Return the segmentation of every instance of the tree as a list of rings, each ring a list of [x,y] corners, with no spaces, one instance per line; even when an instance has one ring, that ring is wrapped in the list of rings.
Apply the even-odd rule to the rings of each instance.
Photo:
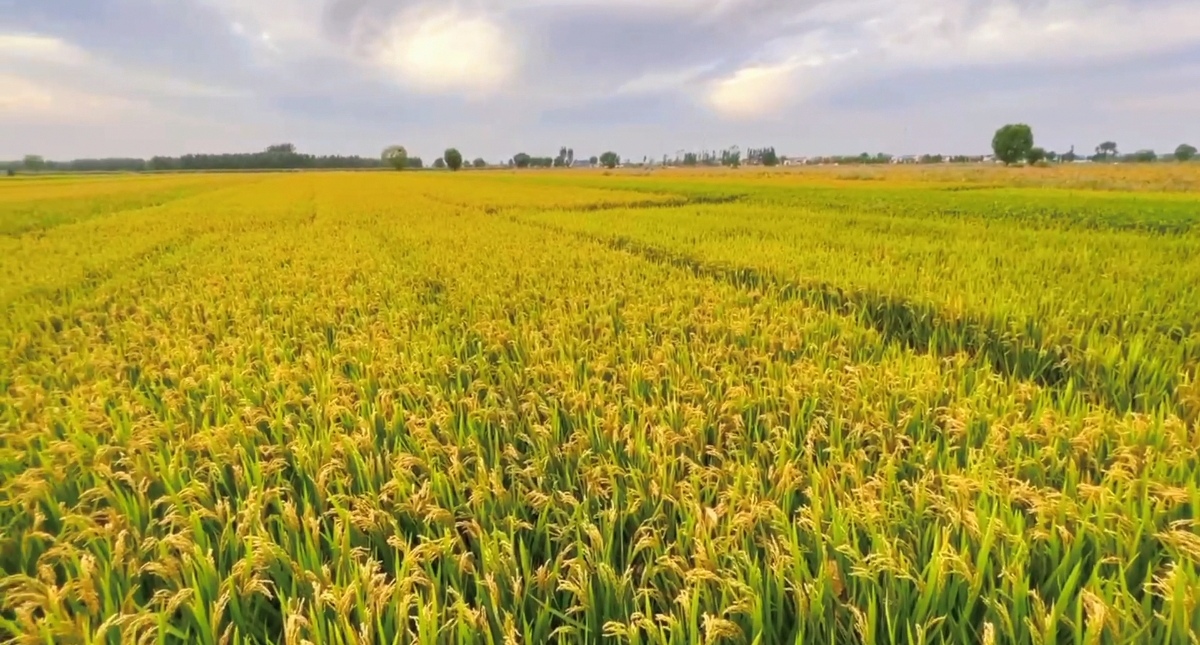
[[[566,152],[567,167],[574,165],[574,153],[573,148],[568,148]]]
[[[472,162],[473,168],[483,168],[487,166],[487,162],[482,158],[477,158]]]
[[[409,157],[408,160],[407,167],[414,169],[420,169],[424,168],[423,160],[419,157]]]
[[[385,149],[382,154],[382,160],[396,170],[402,170],[408,166],[408,154],[405,147],[397,145],[393,145]]]
[[[1197,148],[1188,144],[1181,144],[1175,151],[1175,158],[1180,161],[1189,161],[1195,157],[1197,153]]]
[[[995,157],[1007,165],[1026,159],[1034,146],[1034,140],[1032,129],[1027,124],[1008,124],[999,129],[994,136],[992,145]]]
[[[695,153],[689,152],[684,154],[682,162],[684,166],[696,166],[698,163],[698,155]]]
[[[440,158],[435,159],[433,163],[433,168],[438,169],[445,169],[447,165],[446,160],[442,157],[438,157]]]
[[[720,161],[721,165],[736,168],[740,166],[741,162],[741,152],[739,147],[735,145],[721,152],[721,156]]]
[[[23,160],[22,165],[27,171],[40,171],[46,168],[46,163],[44,158],[39,155],[26,155]]]
[[[1026,158],[1029,164],[1036,164],[1046,159],[1047,153],[1042,147],[1034,147],[1029,150]]]
[[[779,163],[779,159],[773,147],[770,147],[763,150],[761,154],[761,162],[764,166],[771,167],[777,166]]]
[[[620,160],[619,156],[614,152],[609,151],[602,154],[599,158],[599,163],[610,169],[614,168],[619,164]]]
[[[1140,150],[1131,155],[1132,161],[1142,163],[1149,163],[1157,161],[1157,154],[1152,150],[1147,149],[1145,150]]]
[[[525,168],[529,167],[532,159],[530,155],[522,152],[513,156],[512,161],[514,166],[518,168]]]
[[[1080,158],[1075,151],[1073,144],[1069,151],[1061,156],[1062,161],[1068,163],[1073,163]]]
[[[461,169],[463,164],[463,158],[461,153],[455,148],[449,148],[444,152],[443,159],[448,167],[453,171],[457,171]]]
[[[1118,155],[1118,147],[1116,143],[1112,141],[1106,141],[1096,147],[1096,155],[1105,160]]]
[[[34,168],[67,172],[126,171],[130,172],[188,170],[233,170],[278,169],[377,168],[391,166],[380,156],[368,157],[329,155],[321,156],[299,153],[291,144],[277,144],[258,152],[211,154],[187,154],[177,157],[156,156],[149,159],[133,158],[87,158],[58,162],[45,160],[40,157],[28,160],[28,164]],[[10,167],[21,168],[24,162],[18,161]],[[413,166],[413,158],[408,158],[407,168]]]

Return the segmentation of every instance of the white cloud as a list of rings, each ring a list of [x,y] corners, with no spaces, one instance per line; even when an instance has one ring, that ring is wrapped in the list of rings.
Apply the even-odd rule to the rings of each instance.
[[[765,116],[779,107],[840,84],[862,83],[883,75],[918,69],[935,70],[968,67],[1001,67],[1027,64],[1071,66],[1162,52],[1193,43],[1195,25],[1200,25],[1200,2],[1165,0],[1152,9],[1124,0],[1099,3],[1080,0],[1044,0],[1035,4],[1016,0],[986,0],[975,4],[954,0],[847,0],[838,3],[826,2],[796,13],[797,23],[819,24],[823,27],[768,42],[757,50],[760,60],[711,85],[705,99],[716,112],[729,118],[748,119]]]
[[[429,16],[402,16],[377,48],[376,60],[379,64],[400,74],[402,80],[420,89],[437,92],[455,92],[473,95],[487,94],[499,88],[514,75],[519,61],[514,38],[496,22],[484,16],[471,16],[452,11]]]
[[[55,104],[54,97],[47,89],[25,78],[9,75],[0,75],[0,113],[8,117],[20,115],[31,114],[46,110]]]
[[[27,61],[65,65],[79,65],[88,63],[89,58],[84,51],[60,39],[44,35],[27,33],[0,34],[0,59]]]
[[[123,26],[107,23],[88,36],[89,50],[45,33],[0,33],[0,126],[29,141],[13,115],[61,115],[60,105],[112,118],[103,130],[171,142],[172,150],[242,148],[249,137],[315,137],[331,150],[372,149],[405,119],[411,119],[409,144],[441,149],[446,128],[476,127],[490,154],[520,145],[593,144],[645,151],[718,139],[774,141],[803,136],[805,146],[863,146],[896,152],[931,141],[964,141],[967,150],[1000,119],[1020,118],[1070,137],[1173,138],[1195,118],[1191,93],[1172,104],[1173,88],[1191,86],[1176,76],[1185,59],[1170,52],[1194,52],[1200,0],[185,0],[120,0],[157,5],[142,24],[128,20],[133,34],[166,17],[162,34],[194,28],[167,15],[177,3],[188,5],[197,39],[211,38],[210,57],[186,59],[148,55],[146,39],[124,38]],[[856,90],[835,97],[839,107],[829,110],[817,100],[804,108],[820,125],[814,133],[765,118],[844,87]],[[546,118],[552,111],[601,106],[617,94],[621,105],[643,112],[645,132],[609,116],[618,110],[578,109],[571,118]],[[12,29],[55,29],[53,7],[4,17]],[[411,111],[380,108],[392,96],[418,94],[493,97],[488,103],[464,103],[437,96],[413,101]],[[82,125],[72,145],[125,150],[125,140]],[[209,118],[212,142],[191,129],[147,127],[188,117]],[[725,122],[654,108],[690,98]],[[66,137],[65,118],[41,116],[65,125],[40,127],[48,137]],[[359,144],[327,134],[341,127],[363,133]],[[282,126],[288,113],[307,120],[291,134]],[[170,61],[184,62],[199,75],[187,78]],[[1138,114],[1162,114],[1161,127]],[[503,112],[506,126],[486,128]],[[1066,100],[1075,106],[1066,117],[1059,107]],[[1173,77],[1150,82],[1154,70]],[[973,76],[944,72],[969,69]]]
[[[1112,97],[1106,97],[1097,101],[1100,107],[1117,112],[1131,113],[1143,116],[1150,114],[1165,114],[1188,115],[1192,117],[1200,117],[1200,90],[1188,88],[1177,91],[1167,91],[1160,93],[1130,96]]]
[[[866,43],[875,42],[893,65],[942,67],[972,64],[995,65],[1036,62],[1054,64],[1102,61],[1116,57],[1163,51],[1194,42],[1194,33],[1200,22],[1200,2],[1172,0],[1147,7],[1131,1],[1100,2],[1077,0],[1047,0],[1037,3],[995,0],[980,6],[944,0],[914,0],[894,3],[882,11],[872,3],[863,4],[872,13],[859,37]]]
[[[216,11],[229,21],[232,32],[258,45],[266,43],[283,48],[302,50],[323,45],[320,20],[325,0],[193,0]]]
[[[684,89],[715,69],[716,64],[704,64],[695,66],[672,70],[659,70],[648,72],[623,83],[616,90],[617,94],[642,94]]]
[[[536,26],[527,33],[514,33],[509,25],[547,10],[603,13],[614,18],[670,16],[693,23],[737,18],[742,24],[764,19],[763,33],[776,32],[776,38],[749,42],[745,50],[715,52],[743,69],[709,87],[703,99],[722,113],[750,116],[762,102],[735,94],[738,87],[778,100],[817,92],[832,82],[854,82],[909,69],[942,69],[972,65],[1055,64],[1090,62],[1155,51],[1192,43],[1194,26],[1200,23],[1200,3],[1195,0],[1156,0],[1150,8],[1140,0],[815,0],[796,1],[792,10],[761,0],[482,0],[444,5],[427,0],[410,0],[408,9],[390,18],[386,2],[360,4],[377,10],[364,12],[345,41],[330,35],[325,27],[331,0],[191,0],[219,10],[236,32],[268,61],[324,56],[389,71],[389,78],[419,91],[481,95],[520,83],[523,96],[538,95],[538,78],[516,78],[523,53],[536,47]],[[631,94],[693,90],[713,68],[698,63],[694,66],[683,65],[676,71],[646,73],[618,85],[617,93]],[[845,58],[825,62],[838,73],[793,75],[785,69],[806,66],[794,61],[849,51],[860,52],[861,64],[847,64]],[[802,84],[793,91],[770,86],[773,78]]]
[[[17,75],[5,74],[0,76],[0,114],[11,123],[35,124],[72,123],[98,123],[129,110],[135,106],[127,100],[56,85]]]
[[[721,116],[732,119],[754,119],[777,113],[821,88],[828,87],[834,78],[833,74],[836,66],[859,56],[856,50],[833,53],[820,33],[807,38],[805,44],[797,49],[806,52],[777,63],[761,63],[745,66],[728,76],[710,83],[705,98],[709,106]],[[824,49],[831,53],[816,53]]]
[[[740,5],[748,4],[750,0],[490,0],[486,3],[493,9],[509,8],[522,10],[529,9],[563,8],[570,9],[586,9],[599,8],[611,11],[628,12],[632,10],[645,14],[654,13],[686,13],[690,15],[720,15]]]
[[[191,81],[179,76],[119,65],[92,54],[73,44],[57,38],[38,34],[0,34],[0,61],[6,62],[14,73],[8,75],[9,80],[20,77],[39,79],[39,86],[73,87],[79,97],[132,94],[179,98],[228,98],[246,96],[245,92]],[[94,106],[95,102],[84,99],[80,103]],[[31,96],[27,85],[22,96]],[[55,94],[62,95],[62,89]]]
[[[729,77],[714,82],[711,86],[707,99],[710,106],[724,117],[737,119],[756,118],[778,111],[782,105],[792,98],[793,75],[797,68],[795,63],[789,62],[771,66],[758,65],[742,68]]]
[[[4,71],[0,73],[0,124],[21,133],[20,140],[28,136],[24,132],[53,131],[57,128],[90,131],[89,137],[103,139],[115,127],[145,127],[149,123],[187,124],[192,122],[200,100],[210,109],[216,99],[225,100],[248,97],[244,92],[192,81],[183,76],[115,63],[64,40],[40,34],[0,34],[0,58]]]

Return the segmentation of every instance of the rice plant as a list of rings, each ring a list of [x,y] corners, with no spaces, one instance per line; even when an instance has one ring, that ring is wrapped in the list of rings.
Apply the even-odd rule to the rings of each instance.
[[[1200,636],[1200,459],[1195,233],[1029,220],[999,212],[945,213],[934,183],[908,185],[903,213],[878,209],[871,188],[844,187],[848,208],[806,201],[829,180],[721,175],[420,174],[316,173],[205,177],[204,189],[184,189],[193,176],[121,179],[162,195],[161,203],[123,202],[127,185],[84,189],[64,180],[61,208],[89,217],[55,218],[0,236],[0,635],[8,642],[37,643],[1194,643]],[[1012,199],[1033,200],[1045,188],[1020,188]]]

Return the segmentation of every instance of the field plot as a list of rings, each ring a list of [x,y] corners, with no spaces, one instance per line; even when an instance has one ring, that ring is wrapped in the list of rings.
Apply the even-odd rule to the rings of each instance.
[[[754,172],[733,173],[336,173],[19,180],[0,182],[0,639],[32,643],[1196,643],[1200,636],[1200,202],[1195,179],[1173,168],[1160,179],[992,171],[968,176]]]

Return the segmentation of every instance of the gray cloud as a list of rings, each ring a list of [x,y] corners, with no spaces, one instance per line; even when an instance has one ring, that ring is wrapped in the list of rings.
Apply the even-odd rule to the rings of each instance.
[[[1172,148],[1180,139],[1199,139],[1196,103],[1171,102],[1181,78],[1195,78],[1200,55],[1186,26],[1200,20],[1200,7],[1189,0],[716,0],[475,0],[450,3],[413,0],[45,0],[11,3],[0,17],[0,93],[0,158],[36,151],[57,155],[177,153],[215,146],[249,150],[283,138],[324,151],[371,153],[387,142],[400,141],[429,156],[451,143],[491,158],[567,143],[655,156],[684,147],[775,144],[794,153],[892,150],[902,152],[981,150],[998,122],[1034,120],[1046,139],[1068,141],[1098,136],[1141,138],[1128,146]]]

